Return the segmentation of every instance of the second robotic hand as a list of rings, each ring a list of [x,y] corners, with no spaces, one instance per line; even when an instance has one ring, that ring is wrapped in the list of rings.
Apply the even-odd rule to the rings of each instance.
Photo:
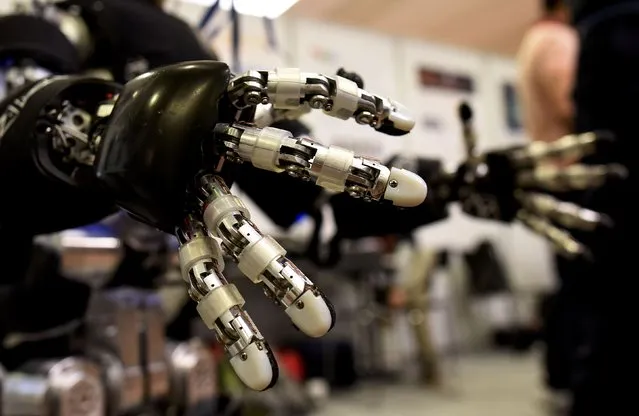
[[[215,331],[217,338],[223,345],[232,366],[237,375],[247,387],[259,391],[268,389],[275,385],[279,374],[278,366],[272,351],[248,314],[243,308],[245,302],[235,285],[229,284],[222,274],[224,263],[221,250],[217,241],[210,237],[203,223],[194,215],[188,215],[176,232],[180,245],[179,255],[183,278],[187,283],[190,297],[197,303],[198,313],[207,327]]]
[[[208,230],[216,237],[221,238],[223,250],[238,264],[239,270],[254,283],[262,285],[266,295],[283,308],[295,326],[306,335],[313,337],[320,337],[326,334],[335,324],[335,313],[333,307],[320,290],[286,257],[286,250],[277,243],[272,237],[264,235],[250,220],[250,213],[240,199],[232,194],[222,179],[215,175],[204,175],[200,180],[200,189],[202,205],[202,216]]]

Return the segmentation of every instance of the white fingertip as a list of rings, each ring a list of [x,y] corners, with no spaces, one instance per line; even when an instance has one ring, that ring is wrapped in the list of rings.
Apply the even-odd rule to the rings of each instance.
[[[415,119],[409,114],[407,109],[402,105],[398,103],[394,102],[393,103],[395,110],[391,115],[391,119],[395,128],[408,132],[412,131],[415,125]]]
[[[277,380],[278,374],[277,362],[274,360],[268,347],[264,346],[259,350],[257,343],[253,342],[240,353],[230,359],[230,363],[240,380],[248,387],[256,391],[263,391],[273,386]]]
[[[410,171],[402,169],[392,168],[391,169],[388,185],[384,195],[384,199],[392,201],[394,205],[402,207],[414,207],[423,203],[426,198],[428,189],[425,180],[418,175]]]
[[[334,314],[331,308],[323,297],[314,293],[309,290],[302,295],[294,304],[288,307],[285,311],[297,328],[308,336],[316,338],[322,337],[333,327],[334,321]]]

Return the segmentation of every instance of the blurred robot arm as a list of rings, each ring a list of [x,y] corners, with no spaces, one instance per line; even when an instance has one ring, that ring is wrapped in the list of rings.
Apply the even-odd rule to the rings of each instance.
[[[614,138],[606,132],[594,132],[578,135],[568,135],[550,143],[538,142],[480,154],[477,150],[477,135],[473,126],[473,111],[467,103],[462,103],[459,112],[467,158],[455,172],[446,172],[440,162],[423,158],[395,157],[386,165],[406,168],[428,180],[429,194],[427,201],[412,210],[389,210],[387,206],[362,204],[335,194],[330,201],[338,229],[336,239],[406,233],[420,226],[427,225],[447,217],[447,207],[452,203],[459,203],[465,212],[477,217],[504,222],[518,221],[535,233],[547,239],[559,253],[569,258],[593,259],[594,254],[588,245],[574,237],[573,233],[588,233],[603,236],[614,226],[612,218],[574,203],[562,201],[562,196],[572,192],[590,192],[602,187],[613,189],[627,177],[627,168],[617,163],[594,165],[577,163],[582,159],[595,154],[614,163]],[[358,75],[340,70],[343,75],[357,82],[359,87],[363,88],[363,82]],[[557,165],[556,160],[568,161],[566,165]]]
[[[4,81],[2,88],[7,93],[21,86],[55,74],[75,74],[80,72],[84,63],[92,52],[94,42],[88,26],[82,17],[72,8],[57,7],[64,2],[48,2],[40,5],[37,1],[17,13],[0,16],[0,72]]]
[[[470,125],[470,116],[468,108],[465,135],[468,152],[466,161],[454,172],[446,172],[438,161],[428,159],[397,157],[386,164],[406,167],[428,180],[429,192],[427,201],[414,209],[406,210],[391,209],[387,206],[364,204],[336,195],[330,199],[336,221],[338,238],[351,239],[409,232],[447,217],[447,208],[453,203],[459,203],[465,213],[476,217],[508,223],[518,222],[549,241],[559,253],[569,258],[593,259],[591,248],[572,234],[595,233],[602,237],[613,225],[613,219],[603,214],[562,199],[562,195],[571,192],[587,192],[606,186],[611,190],[628,176],[626,168],[616,163],[593,165],[574,163],[585,157],[595,154],[605,157],[615,142],[609,134],[598,132],[566,136],[552,143],[538,142],[480,154],[475,152],[475,137]],[[574,162],[566,166],[550,163],[558,158]],[[382,217],[385,221],[374,221]]]
[[[482,154],[475,153],[474,149],[476,137],[472,128],[472,110],[464,103],[460,108],[460,117],[462,121],[468,156],[467,162],[461,165],[455,175],[455,199],[460,202],[464,211],[474,216],[507,222],[518,221],[537,234],[547,239],[559,253],[569,258],[581,258],[592,259],[593,254],[588,246],[574,238],[571,232],[593,233],[610,229],[613,225],[612,219],[605,215],[570,202],[562,201],[562,196],[570,192],[589,192],[605,186],[612,189],[627,177],[627,168],[617,163],[597,165],[579,164],[580,159],[596,154],[604,159],[612,159],[614,138],[606,132],[594,132],[577,135],[569,135],[549,143],[537,142]],[[572,162],[566,165],[558,165],[553,162],[560,159]]]
[[[592,247],[575,237],[588,233],[603,236],[613,225],[613,220],[606,215],[564,200],[561,196],[576,192],[585,193],[606,186],[611,189],[627,176],[626,168],[619,164],[588,165],[578,163],[580,159],[596,154],[612,161],[614,141],[607,132],[594,132],[578,135],[569,135],[550,143],[538,142],[480,154],[476,149],[477,136],[472,125],[472,109],[464,103],[459,110],[467,158],[455,172],[447,172],[440,161],[430,159],[395,156],[385,164],[413,171],[429,182],[428,200],[415,208],[403,210],[381,204],[366,204],[340,194],[330,197],[329,203],[332,208],[337,228],[329,263],[339,260],[339,240],[408,233],[415,229],[447,218],[450,204],[459,203],[464,211],[472,216],[509,223],[516,221],[548,240],[560,254],[570,258],[593,259]],[[560,159],[572,162],[567,165],[558,165],[552,162]],[[313,247],[309,253],[317,258],[317,247]]]

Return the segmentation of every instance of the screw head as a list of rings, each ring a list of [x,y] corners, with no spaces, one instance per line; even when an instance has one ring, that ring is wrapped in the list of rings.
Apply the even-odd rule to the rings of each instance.
[[[253,105],[257,105],[262,102],[262,98],[260,94],[255,91],[251,91],[246,94],[245,99],[248,104]]]
[[[398,181],[396,180],[392,180],[389,182],[389,186],[392,188],[396,188],[398,185]]]
[[[242,361],[246,361],[248,358],[248,357],[246,353],[242,353],[240,357],[240,358]]]
[[[361,124],[368,125],[372,123],[373,121],[373,115],[366,111],[361,113],[357,116],[357,122]]]
[[[302,301],[298,301],[300,302],[297,302],[296,307],[301,310],[302,309],[305,307],[304,303]]]
[[[312,97],[309,101],[309,105],[314,109],[318,109],[322,108],[323,105],[325,100],[321,97],[315,96],[316,97]]]

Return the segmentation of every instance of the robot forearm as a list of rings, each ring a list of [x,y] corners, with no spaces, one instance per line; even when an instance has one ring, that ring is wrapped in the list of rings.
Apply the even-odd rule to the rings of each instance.
[[[570,258],[593,258],[592,246],[581,239],[603,241],[607,231],[613,228],[613,219],[608,215],[564,200],[567,193],[594,191],[604,186],[611,190],[615,189],[614,182],[625,179],[628,174],[624,166],[615,163],[598,165],[574,164],[568,165],[553,163],[557,159],[575,161],[594,154],[604,158],[614,143],[608,134],[601,132],[567,136],[550,143],[535,143],[474,155],[474,141],[468,136],[469,158],[454,172],[446,172],[439,162],[429,159],[396,157],[387,165],[405,168],[428,180],[429,188],[428,199],[416,208],[408,210],[397,210],[381,205],[362,204],[338,194],[329,200],[333,210],[339,237],[352,239],[361,237],[408,233],[419,227],[445,219],[448,214],[448,205],[459,202],[464,212],[476,217],[510,223],[516,221],[549,241],[560,254]],[[385,221],[374,221],[383,217]]]
[[[53,74],[76,74],[80,72],[91,51],[93,40],[87,25],[81,15],[67,9],[63,2],[50,2],[36,7],[30,3],[26,9],[18,13],[0,16],[0,70],[4,83],[0,90],[10,91],[28,83],[37,81]]]

